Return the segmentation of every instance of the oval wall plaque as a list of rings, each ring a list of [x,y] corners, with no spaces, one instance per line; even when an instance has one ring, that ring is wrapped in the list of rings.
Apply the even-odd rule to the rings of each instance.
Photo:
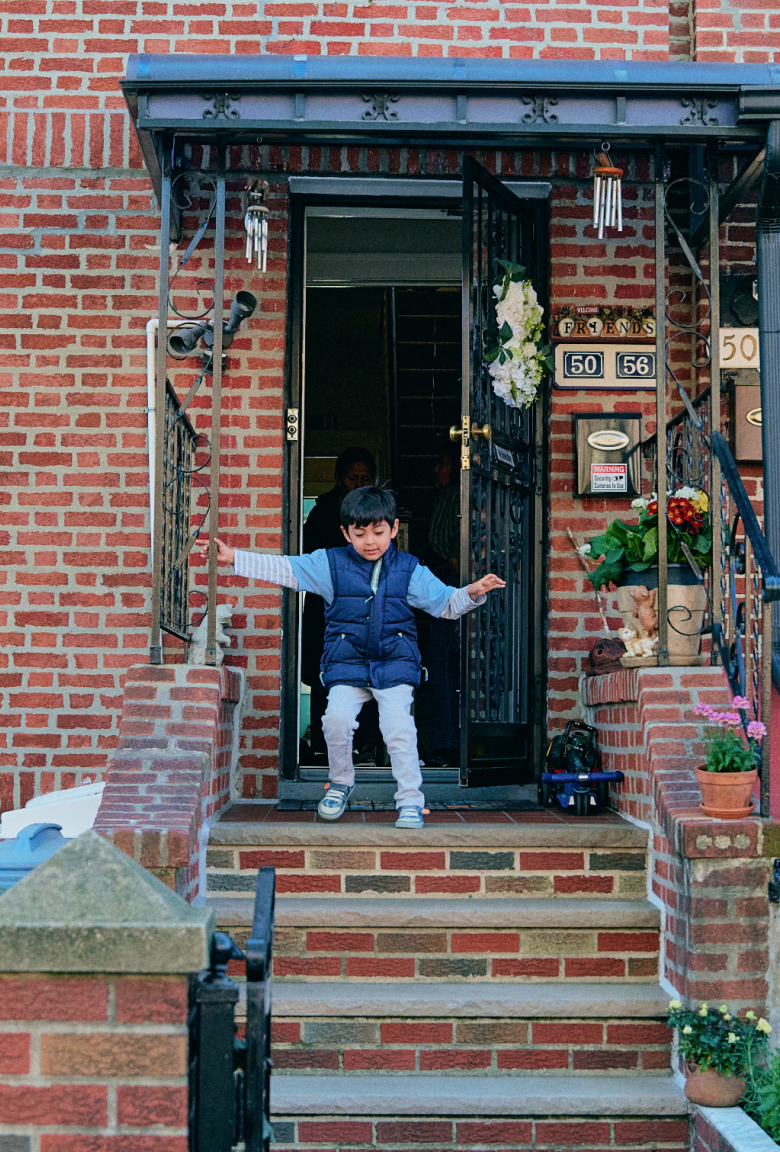
[[[623,431],[612,429],[602,429],[592,432],[587,438],[587,442],[592,448],[604,451],[618,451],[624,449],[630,445],[630,437]]]
[[[762,427],[762,409],[758,407],[747,412],[745,417],[748,423],[755,426]]]

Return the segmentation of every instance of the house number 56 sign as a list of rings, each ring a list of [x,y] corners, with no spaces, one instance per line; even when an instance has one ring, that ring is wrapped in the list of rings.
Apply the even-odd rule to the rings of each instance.
[[[759,341],[759,328],[721,328],[720,330],[720,366],[725,369],[732,368],[760,368]]]

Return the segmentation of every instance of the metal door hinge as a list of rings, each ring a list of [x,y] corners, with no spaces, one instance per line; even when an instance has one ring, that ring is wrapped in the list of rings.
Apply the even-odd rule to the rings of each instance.
[[[290,442],[299,440],[299,408],[288,408],[286,418],[286,440]]]
[[[470,421],[468,415],[463,415],[461,426],[462,431],[461,444],[461,470],[470,470]]]

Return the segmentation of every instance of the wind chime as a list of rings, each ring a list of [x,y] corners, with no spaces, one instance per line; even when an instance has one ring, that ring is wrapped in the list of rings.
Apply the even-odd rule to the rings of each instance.
[[[610,145],[602,142],[601,151],[596,153],[596,165],[594,169],[594,197],[593,226],[598,228],[598,238],[603,239],[605,227],[616,228],[618,232],[623,232],[622,213],[622,182],[623,170],[612,166],[609,155]]]
[[[249,181],[247,205],[244,224],[247,233],[246,248],[246,259],[250,264],[256,261],[256,270],[264,274],[267,269],[268,233],[268,208],[264,202],[265,196],[269,189],[268,183],[260,179]]]

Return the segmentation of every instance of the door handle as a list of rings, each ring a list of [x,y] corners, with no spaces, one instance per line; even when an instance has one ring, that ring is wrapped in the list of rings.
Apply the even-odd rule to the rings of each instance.
[[[452,425],[449,430],[449,437],[451,441],[456,443],[461,441],[461,428],[457,425]]]
[[[485,423],[483,426],[479,427],[475,421],[471,428],[471,435],[475,438],[482,436],[487,440],[490,440],[492,433],[492,429],[489,423]]]

